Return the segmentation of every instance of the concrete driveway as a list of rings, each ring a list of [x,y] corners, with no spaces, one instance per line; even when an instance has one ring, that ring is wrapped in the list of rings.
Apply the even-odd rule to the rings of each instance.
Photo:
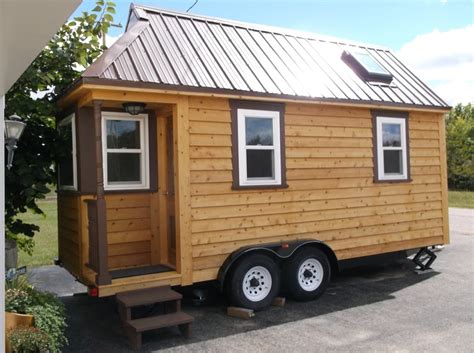
[[[474,210],[450,209],[451,235],[451,245],[440,251],[431,271],[419,274],[415,271],[412,262],[406,259],[347,271],[334,278],[326,293],[317,301],[306,303],[288,302],[284,308],[273,307],[258,314],[252,320],[243,320],[229,317],[225,314],[225,303],[219,295],[206,307],[184,306],[184,310],[195,317],[192,340],[185,340],[180,336],[177,329],[166,329],[144,335],[143,352],[270,352],[470,352],[474,352]],[[75,284],[61,269],[46,267],[33,271],[33,279],[39,287],[51,288],[52,281],[67,307],[69,318],[68,336],[71,343],[63,352],[129,352],[127,341],[121,332],[113,298],[96,299],[81,295],[72,296],[70,292],[83,290],[82,286]]]

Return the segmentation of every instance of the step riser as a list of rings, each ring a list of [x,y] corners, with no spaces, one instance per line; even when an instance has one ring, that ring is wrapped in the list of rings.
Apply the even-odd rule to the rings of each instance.
[[[132,348],[139,350],[142,343],[142,333],[166,327],[177,326],[184,337],[189,338],[191,333],[190,326],[194,318],[186,314],[181,311],[181,303],[182,295],[172,290],[169,286],[165,286],[138,291],[122,293],[117,295],[118,313],[125,332],[129,339]],[[161,303],[164,305],[164,315],[158,315],[137,319],[132,319],[132,309],[141,306],[151,305]]]

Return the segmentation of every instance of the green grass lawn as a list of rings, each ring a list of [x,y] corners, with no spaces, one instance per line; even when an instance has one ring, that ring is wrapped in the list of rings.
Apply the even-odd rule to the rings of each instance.
[[[37,225],[40,227],[40,231],[34,235],[35,245],[32,256],[20,251],[18,255],[18,265],[32,267],[43,265],[52,264],[54,259],[58,256],[57,235],[57,204],[55,199],[51,200],[46,200],[38,202],[40,208],[45,212],[45,216],[35,214],[30,211],[20,216],[19,218],[28,223],[32,223]]]
[[[449,207],[464,208],[474,208],[474,192],[466,191],[449,191]]]

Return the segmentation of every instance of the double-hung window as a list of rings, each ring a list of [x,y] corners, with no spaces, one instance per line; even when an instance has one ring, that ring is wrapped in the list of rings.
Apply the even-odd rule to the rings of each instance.
[[[59,138],[63,147],[62,151],[63,153],[58,164],[59,184],[59,188],[63,190],[77,190],[77,161],[76,152],[75,119],[74,113],[61,121],[58,125],[58,130]]]
[[[102,126],[104,171],[104,185],[106,190],[141,189],[145,189],[149,187],[148,135],[148,116],[144,114],[133,116],[123,113],[104,113]]]
[[[397,117],[380,115],[375,117],[376,149],[376,180],[381,181],[400,181],[409,180],[408,135],[407,117]]]
[[[261,105],[263,109],[246,109],[250,104],[244,104],[237,102],[233,107],[233,118],[234,130],[233,134],[235,134],[233,146],[234,150],[234,166],[237,170],[234,171],[234,188],[277,186],[285,186],[284,173],[284,156],[282,152],[282,137],[283,133],[282,128],[283,111],[282,106],[276,107],[282,109],[277,109],[267,110],[265,105]],[[257,108],[259,104],[253,103]]]

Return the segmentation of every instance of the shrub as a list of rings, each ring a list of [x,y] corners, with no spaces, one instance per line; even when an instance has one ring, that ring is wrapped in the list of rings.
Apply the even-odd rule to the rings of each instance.
[[[18,327],[13,329],[8,332],[8,339],[10,343],[12,350],[17,353],[45,353],[49,352],[49,338],[47,334],[41,330],[37,328],[33,327]]]
[[[50,293],[40,292],[28,283],[26,279],[17,278],[6,282],[5,303],[5,310],[10,312],[33,315],[36,332],[34,333],[21,332],[17,335],[24,335],[19,338],[24,338],[26,334],[39,335],[38,331],[44,334],[47,340],[46,351],[53,353],[60,352],[61,347],[68,343],[65,335],[66,321],[65,308],[61,301],[54,295]],[[17,352],[30,352],[29,350],[23,350]],[[31,350],[32,353],[37,351]]]
[[[25,314],[28,307],[31,306],[32,302],[31,298],[28,292],[24,290],[11,288],[5,291],[5,310],[9,312]]]
[[[34,316],[35,327],[48,334],[48,347],[51,353],[59,352],[62,346],[68,343],[64,333],[67,326],[65,319],[63,308],[49,303],[43,303],[45,304],[35,306],[28,308],[27,313]]]

